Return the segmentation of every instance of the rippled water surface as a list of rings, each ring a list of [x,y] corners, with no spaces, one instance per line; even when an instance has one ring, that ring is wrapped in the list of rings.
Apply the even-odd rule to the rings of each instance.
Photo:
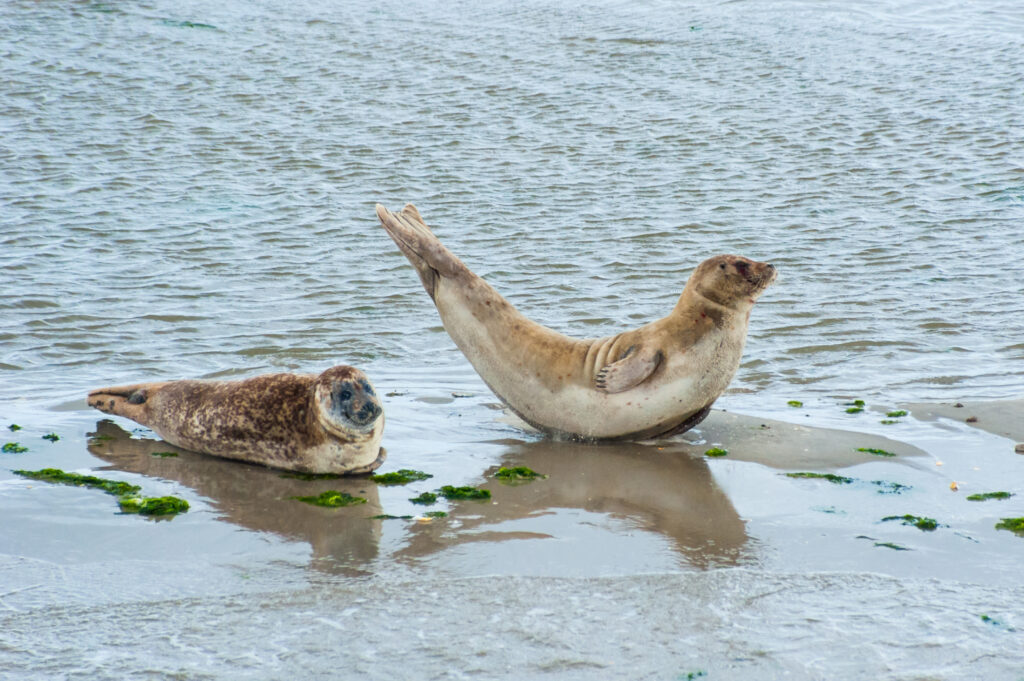
[[[810,542],[817,534],[786,514],[743,526],[762,507],[739,498],[778,483],[740,466],[675,472],[723,513],[714,529],[665,525],[679,508],[648,513],[639,524],[624,501],[600,503],[574,489],[542,503],[547,512],[487,516],[526,543],[489,542],[485,528],[447,544],[443,532],[409,541],[396,524],[352,537],[308,518],[270,520],[240,492],[255,482],[218,486],[137,460],[105,455],[86,442],[98,419],[84,407],[84,391],[105,384],[359,365],[390,398],[386,443],[397,466],[428,468],[461,484],[508,460],[576,461],[500,420],[494,399],[449,339],[414,273],[374,218],[374,205],[414,202],[445,243],[530,317],[573,336],[600,337],[665,315],[699,260],[726,251],[774,262],[781,277],[754,309],[744,362],[721,405],[769,416],[794,397],[817,406],[856,396],[879,403],[1021,396],[1024,368],[1024,10],[1018,2],[587,2],[246,2],[14,2],[0,8],[0,419],[68,432],[61,461],[31,451],[27,466],[108,466],[198,495],[193,517],[119,530],[101,498],[83,520],[67,509],[52,526],[5,471],[0,493],[20,515],[0,533],[0,603],[16,614],[0,654],[38,674],[133,675],[145,659],[78,632],[77,618],[99,617],[108,633],[129,626],[102,611],[113,558],[73,547],[76,522],[115,557],[135,551],[131,537],[151,548],[137,560],[162,562],[160,529],[213,572],[207,582],[176,566],[150,588],[125,577],[126,598],[150,617],[187,628],[178,606],[240,638],[237,658],[222,633],[201,658],[202,641],[142,628],[138,640],[161,646],[152,673],[248,678],[327,673],[294,650],[326,651],[294,618],[311,611],[334,633],[349,622],[373,633],[381,655],[407,652],[433,676],[507,673],[516,658],[486,631],[520,632],[507,644],[539,655],[528,673],[563,678],[672,678],[705,668],[813,678],[855,678],[848,646],[816,664],[814,656],[853,629],[872,651],[864,665],[882,678],[962,678],[957,661],[1001,674],[1005,644],[1021,647],[1024,613],[1011,608],[1015,623],[977,629],[977,610],[1001,602],[997,586],[955,587],[955,569],[935,568],[920,553],[909,568],[854,563],[844,588],[842,559],[780,560],[793,533]],[[59,598],[72,597],[52,631],[109,652],[85,659],[30,614],[51,600],[4,601],[11,594],[38,594],[57,581]],[[472,613],[446,643],[430,634],[438,591]],[[250,573],[268,598],[266,626],[282,633],[267,650],[244,602]],[[380,580],[361,602],[362,577],[307,570],[340,551]],[[942,434],[909,424],[902,436],[935,457],[943,451]],[[662,648],[675,640],[713,652],[689,657],[642,649],[646,626]],[[886,643],[901,612],[921,627],[900,651]],[[708,588],[716,594],[675,614],[659,606],[659,594],[679,592],[699,601]],[[371,645],[350,651],[365,674],[388,679]],[[551,625],[596,592],[603,595],[575,628]],[[509,622],[480,575],[502,574]],[[865,613],[862,622],[822,613],[832,601]],[[619,629],[597,620],[623,613],[645,624]],[[914,593],[874,571],[922,580]],[[377,505],[404,504],[403,492],[384,491]],[[949,658],[924,655],[931,644],[952,646]],[[898,613],[870,599],[874,592],[903,605]],[[996,439],[972,439],[981,461]],[[758,616],[778,624],[770,636],[756,628]],[[231,466],[209,470],[213,480],[232,479]],[[436,549],[441,554],[424,568],[414,559]],[[562,543],[537,540],[574,527]],[[1005,566],[996,550],[986,580]],[[624,647],[606,655],[603,635]],[[708,548],[726,534],[737,544]],[[476,663],[460,663],[464,643]],[[438,583],[449,572],[469,581]]]

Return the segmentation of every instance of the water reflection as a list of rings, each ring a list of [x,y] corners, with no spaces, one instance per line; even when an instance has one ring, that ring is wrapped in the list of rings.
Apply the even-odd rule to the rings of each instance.
[[[575,521],[569,518],[545,535],[501,527],[504,522],[534,518],[564,509],[579,509],[624,521],[630,532],[637,529],[663,536],[684,565],[701,568],[742,562],[748,539],[743,522],[727,497],[715,484],[705,461],[687,454],[684,443],[659,446],[633,444],[593,445],[547,441],[529,442],[513,441],[494,443],[503,450],[500,466],[527,466],[548,476],[543,480],[513,485],[503,484],[492,478],[499,464],[484,472],[479,484],[493,493],[491,503],[453,502],[449,517],[428,523],[408,522],[391,557],[411,564],[458,546],[544,536],[557,540],[573,533]],[[316,568],[333,572],[366,573],[381,553],[382,521],[371,516],[394,511],[383,510],[376,483],[365,477],[307,481],[283,477],[279,471],[225,460],[176,449],[161,440],[136,438],[109,420],[99,421],[88,451],[116,469],[176,481],[207,497],[224,519],[246,529],[271,533],[310,544]],[[345,509],[321,509],[290,500],[292,496],[317,494],[330,488],[367,498],[367,504]],[[154,453],[174,450],[179,456],[164,458]],[[565,565],[567,571],[586,570],[586,565]]]
[[[281,471],[217,458],[176,448],[161,440],[134,437],[110,420],[99,421],[88,446],[90,453],[110,464],[109,468],[175,481],[193,489],[222,514],[223,519],[249,530],[274,533],[287,539],[302,541],[311,546],[315,563],[328,569],[346,571],[366,565],[378,555],[382,521],[370,518],[382,512],[376,486],[367,476],[321,480],[304,480],[284,477]],[[317,495],[329,488],[366,498],[366,504],[340,509],[325,509],[292,500],[293,496]],[[176,457],[157,457],[157,452],[176,452]]]
[[[493,504],[461,502],[452,509],[459,526],[455,533],[442,522],[415,528],[400,556],[424,556],[454,546],[480,541],[497,541],[524,537],[520,531],[501,531],[500,523],[539,516],[557,509],[579,509],[623,519],[629,527],[663,535],[680,555],[684,564],[699,568],[740,563],[748,537],[743,523],[727,496],[714,482],[706,462],[687,453],[683,444],[647,445],[628,443],[592,445],[545,440],[510,443],[501,463],[485,472],[486,483],[480,486],[491,491]],[[525,466],[549,476],[543,480],[511,485],[501,483],[492,477],[499,467]]]

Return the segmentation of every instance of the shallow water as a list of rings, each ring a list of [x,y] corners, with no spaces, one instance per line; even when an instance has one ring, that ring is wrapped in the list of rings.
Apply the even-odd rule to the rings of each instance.
[[[718,678],[858,678],[1020,678],[1024,600],[1016,576],[1024,541],[991,528],[1001,514],[1024,515],[1024,469],[1009,440],[946,421],[879,425],[880,411],[914,401],[1017,397],[1024,381],[1024,303],[1018,263],[1024,255],[1024,11],[1015,3],[833,2],[679,3],[377,3],[371,10],[330,3],[165,3],[9,3],[0,6],[0,425],[20,422],[30,453],[0,459],[0,670],[38,677],[275,678],[297,669],[314,679],[345,663],[369,678],[394,678],[390,660],[401,653],[420,677],[672,678],[705,669]],[[670,309],[695,263],[718,252],[736,252],[777,264],[781,278],[755,308],[743,365],[719,406],[762,417],[885,435],[918,448],[924,456],[842,464],[861,482],[848,489],[786,478],[762,462],[700,459],[703,432],[669,445],[590,449],[547,442],[511,423],[447,336],[414,273],[375,220],[374,202],[396,208],[413,200],[447,245],[529,316],[574,336],[600,336],[657,318]],[[336,363],[358,364],[386,395],[388,470],[411,466],[436,476],[411,490],[344,481],[386,514],[416,513],[406,498],[437,484],[490,484],[497,506],[453,505],[453,518],[429,525],[288,507],[281,498],[321,485],[282,480],[268,471],[195,457],[157,459],[145,430],[98,444],[86,434],[112,429],[84,406],[84,392],[100,385],[183,377],[233,377],[278,370],[316,371]],[[190,514],[157,524],[114,514],[113,500],[99,493],[27,484],[6,471],[47,466],[96,471],[190,499]],[[511,489],[487,481],[497,465],[524,463],[549,474],[548,480]],[[1018,491],[1003,507],[963,504],[947,488],[956,479],[969,491]],[[877,522],[884,514],[930,513],[948,525],[933,534]],[[877,495],[875,478],[914,485],[911,497]],[[877,410],[846,416],[842,403],[864,398]],[[37,444],[52,429],[64,439]]]

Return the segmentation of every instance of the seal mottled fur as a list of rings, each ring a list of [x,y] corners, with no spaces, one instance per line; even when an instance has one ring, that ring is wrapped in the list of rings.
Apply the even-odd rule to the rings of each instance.
[[[319,374],[268,374],[237,381],[181,380],[102,388],[89,393],[88,404],[106,413],[125,417],[152,429],[167,442],[188,450],[289,470],[311,473],[356,474],[375,470],[387,456],[380,444],[384,426],[383,408],[365,373],[351,366],[335,366]]]
[[[739,367],[751,310],[758,296],[774,281],[777,272],[772,265],[733,255],[719,255],[703,261],[692,274],[671,314],[639,328],[601,339],[579,340],[563,335],[526,318],[481,278],[473,273],[435,237],[411,203],[397,214],[377,205],[377,215],[386,230],[414,267],[437,308],[446,331],[495,394],[528,423],[551,434],[586,439],[641,439],[665,436],[687,430],[703,420]]]

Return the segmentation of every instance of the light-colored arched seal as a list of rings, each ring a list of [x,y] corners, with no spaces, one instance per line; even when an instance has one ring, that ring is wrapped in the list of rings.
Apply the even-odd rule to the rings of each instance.
[[[553,435],[590,439],[641,439],[665,436],[685,431],[701,421],[730,382],[739,365],[753,302],[776,277],[774,266],[731,255],[716,256],[702,262],[691,276],[671,314],[637,329],[595,340],[579,340],[564,336],[525,317],[491,287],[471,271],[434,236],[411,203],[398,214],[377,205],[377,214],[385,229],[415,267],[426,290],[434,301],[446,330],[490,388],[526,422]]]
[[[387,453],[380,446],[384,425],[382,405],[365,374],[352,366],[332,367],[319,375],[282,373],[262,375],[240,381],[184,380],[102,388],[89,393],[88,404],[106,413],[125,417],[152,429],[168,443],[189,450],[283,469],[311,473],[356,474],[372,471],[382,464]]]

